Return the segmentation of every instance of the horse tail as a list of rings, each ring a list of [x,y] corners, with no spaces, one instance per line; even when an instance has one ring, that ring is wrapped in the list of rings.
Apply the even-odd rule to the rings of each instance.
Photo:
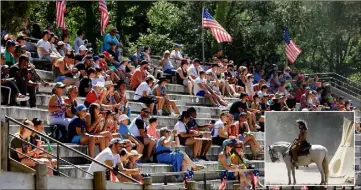
[[[329,173],[329,169],[328,164],[329,166],[328,157],[328,152],[326,149],[324,160],[323,158],[322,164],[325,176],[325,182],[329,181],[328,180]]]

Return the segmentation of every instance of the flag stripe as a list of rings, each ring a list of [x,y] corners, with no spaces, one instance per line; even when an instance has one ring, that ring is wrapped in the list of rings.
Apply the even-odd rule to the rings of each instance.
[[[57,1],[56,4],[56,25],[61,28],[64,29],[66,28],[65,24],[65,20],[64,15],[66,11],[66,5],[65,0],[61,0],[63,1]]]
[[[105,32],[106,26],[108,25],[109,21],[109,15],[106,4],[105,0],[99,0],[99,9],[101,13],[101,17],[100,21],[101,25],[101,31],[102,33]]]
[[[207,10],[204,10],[203,12],[202,27],[205,28],[211,29],[211,31],[213,35],[216,39],[218,43],[225,42],[232,42],[232,38],[228,32],[209,14]]]
[[[287,60],[291,63],[294,63],[296,60],[298,56],[302,51],[291,39],[290,35],[286,26],[284,27],[285,41],[285,52]]]

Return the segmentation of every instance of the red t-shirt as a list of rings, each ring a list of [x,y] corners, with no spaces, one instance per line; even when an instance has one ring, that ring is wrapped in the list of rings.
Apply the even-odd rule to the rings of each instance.
[[[86,102],[90,104],[94,103],[95,102],[101,97],[102,93],[98,94],[95,90],[91,90],[87,95],[85,99],[85,103]]]

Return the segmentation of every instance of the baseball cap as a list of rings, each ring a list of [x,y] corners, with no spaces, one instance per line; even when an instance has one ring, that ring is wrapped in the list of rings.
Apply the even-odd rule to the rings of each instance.
[[[58,46],[66,44],[62,41],[59,41],[57,44]]]
[[[65,88],[66,85],[61,82],[57,82],[54,86],[54,88]]]
[[[93,57],[91,55],[87,55],[86,57],[85,55],[85,59],[93,60]]]
[[[109,145],[118,144],[123,144],[124,142],[122,139],[118,138],[113,138],[109,143]]]
[[[93,59],[95,61],[99,60],[101,58],[98,56],[94,56]]]
[[[143,61],[142,60],[140,64],[141,66],[147,64],[149,65],[148,61],[144,60]]]
[[[87,111],[88,109],[85,105],[81,104],[75,107],[76,112],[77,111]]]
[[[84,45],[81,45],[79,48],[79,50],[85,51],[88,50]]]
[[[120,121],[127,120],[130,118],[125,114],[121,114],[123,115],[120,115],[118,120]]]

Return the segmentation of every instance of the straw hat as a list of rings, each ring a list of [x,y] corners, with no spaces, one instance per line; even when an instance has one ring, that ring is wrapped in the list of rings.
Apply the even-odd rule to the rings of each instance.
[[[132,150],[129,152],[129,156],[137,156],[136,160],[140,159],[142,156],[142,154],[139,154],[136,150]]]

